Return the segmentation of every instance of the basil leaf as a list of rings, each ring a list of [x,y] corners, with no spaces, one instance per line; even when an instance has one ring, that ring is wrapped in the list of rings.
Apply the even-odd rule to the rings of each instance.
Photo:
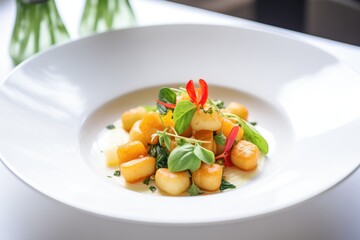
[[[175,104],[176,102],[176,94],[169,88],[161,88],[158,94],[158,98],[161,102]],[[159,110],[160,114],[165,115],[167,114],[168,108],[158,103],[157,104],[157,109]]]
[[[224,146],[226,142],[226,138],[222,132],[219,132],[221,133],[215,135],[214,138],[215,142],[220,145],[223,145]]]
[[[202,161],[208,164],[210,164],[214,163],[215,159],[214,153],[199,145],[197,145],[194,150],[194,153],[196,157],[197,157]]]
[[[180,101],[176,106],[174,110],[173,119],[175,123],[175,129],[179,135],[180,134],[181,134],[187,129],[191,122],[193,116],[197,108],[195,104],[188,100],[183,100],[185,101]]]
[[[202,192],[199,188],[199,187],[194,184],[194,183],[188,188],[187,192],[188,192],[190,196],[196,196],[203,193]]]
[[[175,148],[170,154],[168,160],[168,168],[170,172],[178,172],[186,170],[194,171],[200,168],[201,162],[201,161],[194,153],[195,146],[191,144],[187,143],[187,144],[182,145]]]
[[[267,142],[255,128],[252,124],[240,118],[236,118],[239,120],[241,126],[244,131],[244,139],[253,143],[257,146],[262,153],[267,154],[268,152],[268,144]]]
[[[236,188],[236,186],[230,183],[223,178],[222,177],[220,188],[219,187],[220,191],[223,191],[227,189],[231,189]]]

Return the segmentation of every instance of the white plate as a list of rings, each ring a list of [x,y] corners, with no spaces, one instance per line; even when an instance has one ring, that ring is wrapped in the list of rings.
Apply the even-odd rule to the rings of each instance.
[[[168,224],[186,224],[234,221],[269,213],[300,203],[330,188],[350,174],[359,165],[360,156],[358,136],[360,132],[360,76],[334,57],[316,48],[291,38],[248,29],[217,26],[191,25],[176,25],[136,28],[105,33],[70,43],[45,52],[17,67],[2,85],[0,89],[0,147],[1,159],[16,175],[37,190],[63,203],[94,213],[124,220]],[[270,144],[270,152],[262,170],[253,178],[237,190],[207,196],[189,197],[169,197],[145,195],[121,187],[105,176],[99,166],[99,160],[91,154],[92,145],[100,132],[106,125],[118,119],[124,109],[145,103],[150,105],[156,97],[156,86],[182,85],[191,78],[196,80],[200,77],[206,79],[210,85],[210,96],[221,98],[227,102],[234,100],[243,102],[250,110],[250,118],[257,121]]]

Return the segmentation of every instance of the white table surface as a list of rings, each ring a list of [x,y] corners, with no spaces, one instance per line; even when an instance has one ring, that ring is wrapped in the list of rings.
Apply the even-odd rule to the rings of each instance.
[[[304,203],[276,213],[241,222],[220,225],[185,227],[176,226],[172,227],[166,227],[143,224],[126,223],[89,214],[65,205],[49,198],[34,190],[15,176],[0,162],[0,239],[8,240],[27,239],[33,240],[50,239],[138,239],[144,237],[151,239],[268,239],[347,239],[356,240],[360,239],[360,169],[356,170],[351,176],[328,191]],[[360,73],[360,47],[353,46],[269,26],[249,21],[163,1],[149,0],[135,0],[133,6],[138,18],[139,25],[146,25],[176,23],[203,23],[239,26],[288,35],[300,39],[325,50],[341,59]],[[15,16],[15,0],[0,0],[0,84],[13,68],[8,53],[8,46]],[[57,0],[58,6],[61,15],[68,29],[72,39],[78,38],[77,32],[83,1]]]

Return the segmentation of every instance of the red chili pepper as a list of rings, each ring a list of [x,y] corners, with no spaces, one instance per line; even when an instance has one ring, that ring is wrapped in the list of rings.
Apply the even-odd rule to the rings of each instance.
[[[175,108],[176,104],[166,103],[159,100],[156,100],[158,103],[168,108],[173,109]]]
[[[227,167],[233,166],[232,162],[231,161],[231,155],[230,150],[234,143],[239,130],[239,126],[235,125],[231,130],[228,137],[227,137],[225,145],[224,152],[216,157],[216,159],[224,158],[224,165]]]
[[[195,88],[193,80],[189,80],[186,86],[186,90],[190,98],[190,99],[193,103],[197,103],[197,98],[195,90]]]
[[[208,98],[208,86],[206,82],[202,79],[200,79],[199,82],[200,87],[201,91],[201,97],[199,101],[200,106],[201,105],[204,105],[206,102]]]
[[[197,105],[203,106],[207,101],[208,97],[208,86],[204,79],[199,79],[200,93],[201,91],[200,96],[197,96],[195,89],[195,86],[193,80],[189,80],[189,81],[186,86],[186,89],[191,101]]]

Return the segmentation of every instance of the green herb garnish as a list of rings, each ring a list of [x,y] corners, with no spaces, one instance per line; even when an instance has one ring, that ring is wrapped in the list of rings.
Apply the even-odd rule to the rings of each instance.
[[[215,106],[216,104],[216,107],[220,109],[224,108],[224,101],[218,99],[214,99],[212,102]]]
[[[231,189],[236,188],[236,186],[230,183],[223,178],[222,179],[220,187],[220,191],[223,191],[227,189]]]
[[[168,153],[164,147],[163,147],[158,143],[159,144],[152,145],[150,146],[149,155],[150,156],[155,158],[156,160],[156,169],[163,168],[167,168],[168,166],[168,162],[167,164],[168,158]]]
[[[197,108],[197,106],[190,101],[188,100],[183,100],[185,101],[180,101],[176,106],[174,110],[173,118],[175,125],[175,129],[178,134],[180,134],[184,132],[189,126],[191,122],[193,116]]]
[[[178,146],[170,153],[168,160],[168,167],[170,172],[178,172],[186,170],[193,172],[200,168],[201,162],[202,161],[209,164],[213,163],[215,161],[215,157],[212,151],[207,150],[198,144],[194,145],[189,143],[185,143],[184,145]]]
[[[188,188],[187,192],[188,192],[190,196],[195,196],[199,195],[203,193],[199,188],[200,187],[196,186],[193,182],[192,185]]]
[[[158,132],[154,134],[158,136],[159,136],[159,141],[160,145],[164,145],[162,144],[164,143],[166,147],[170,152],[171,145],[171,141],[170,137],[167,133],[165,127],[164,131],[156,131]]]
[[[155,186],[151,186],[150,185],[149,190],[151,190],[151,192],[155,192],[157,190]]]
[[[109,125],[105,127],[110,130],[115,129],[115,126],[113,124],[109,124]]]
[[[115,176],[119,177],[121,174],[122,173],[118,170],[115,170],[113,174]]]
[[[149,177],[145,179],[144,178],[143,184],[148,185],[149,185],[150,179],[150,177]]]
[[[224,146],[226,142],[226,138],[222,132],[219,132],[221,133],[215,135],[214,138],[215,142],[220,145]]]

